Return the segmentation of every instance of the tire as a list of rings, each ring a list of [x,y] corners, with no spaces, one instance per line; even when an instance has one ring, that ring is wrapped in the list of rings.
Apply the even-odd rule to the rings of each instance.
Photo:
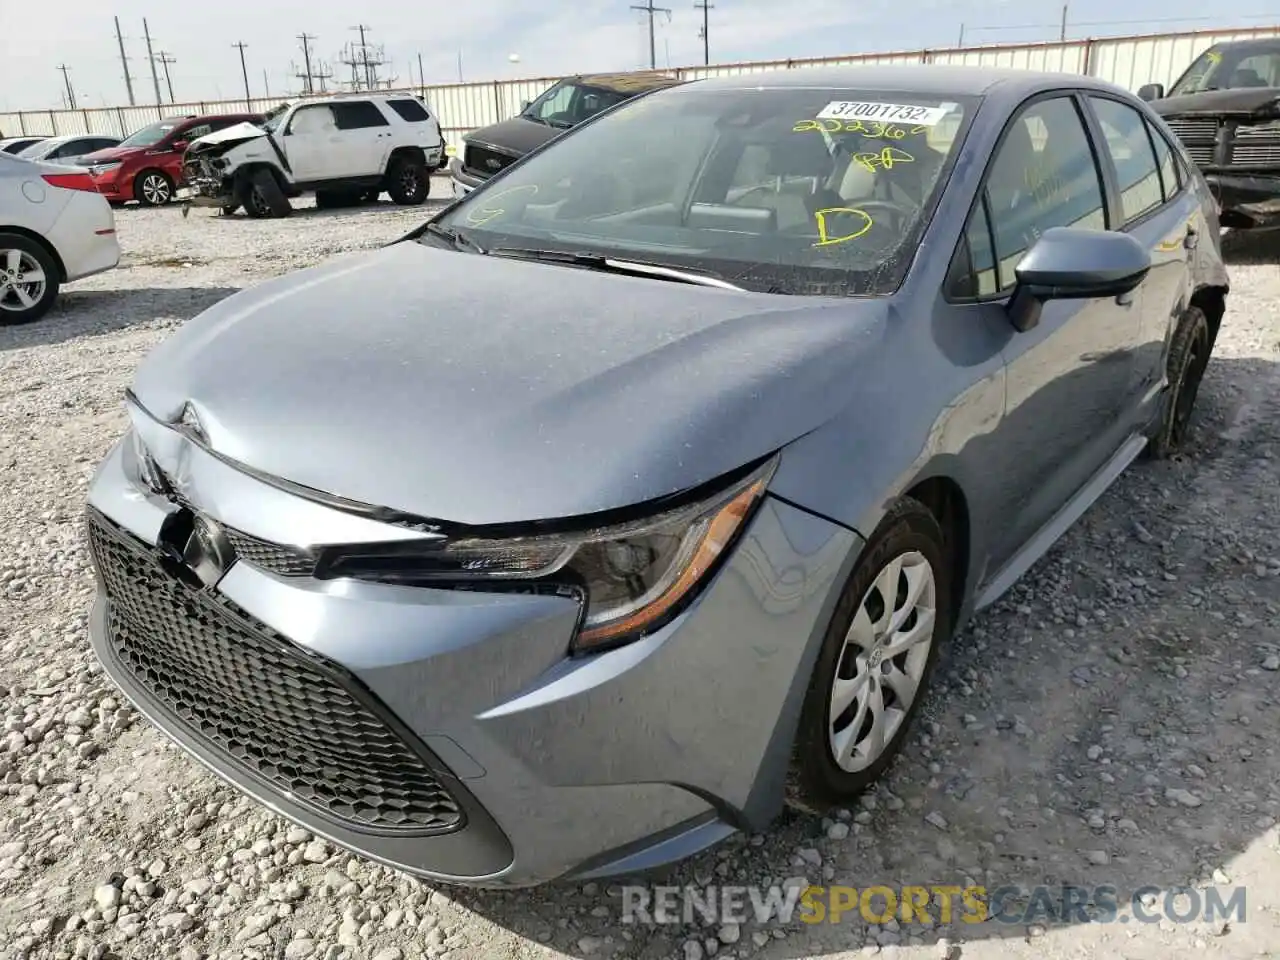
[[[1154,434],[1150,438],[1145,451],[1149,459],[1157,460],[1166,458],[1183,448],[1198,392],[1211,351],[1211,340],[1206,316],[1200,308],[1192,306],[1182,316],[1172,338],[1167,359],[1167,377],[1169,384],[1161,416]]]
[[[420,205],[426,201],[430,192],[430,176],[424,162],[419,158],[408,156],[401,156],[393,159],[388,169],[386,177],[386,191],[397,205]]]
[[[60,271],[56,261],[47,249],[33,239],[19,234],[0,232],[0,325],[15,325],[28,323],[39,319],[49,310],[57,297],[60,284]],[[12,282],[17,278],[25,278],[26,282],[16,285]],[[41,279],[33,281],[29,278],[38,272]]]
[[[381,189],[371,189],[361,194],[361,202],[366,203],[377,203],[381,195]]]
[[[164,172],[152,169],[142,171],[135,179],[134,184],[135,199],[143,206],[161,206],[167,204],[172,199],[174,191],[173,181]]]
[[[934,516],[919,502],[905,497],[893,507],[869,540],[840,597],[820,649],[803,707],[794,743],[788,797],[790,804],[818,815],[858,795],[874,783],[888,767],[909,735],[912,720],[925,696],[937,656],[951,632],[951,566],[944,546],[945,538]],[[887,613],[878,581],[897,568],[895,605]],[[883,657],[889,641],[879,631],[892,623],[897,613],[897,627],[892,634],[900,645],[918,634],[918,638],[889,657]],[[886,727],[881,727],[881,746],[877,752],[868,722],[873,718],[877,701]],[[844,709],[831,718],[837,678],[848,685]],[[845,764],[837,760],[837,750],[848,744]]]
[[[265,169],[257,169],[241,180],[241,203],[250,217],[259,219],[286,217],[292,213],[291,205],[271,172]]]
[[[240,209],[241,203],[230,203],[232,204],[227,204],[220,207],[220,211],[223,216],[232,216]]]

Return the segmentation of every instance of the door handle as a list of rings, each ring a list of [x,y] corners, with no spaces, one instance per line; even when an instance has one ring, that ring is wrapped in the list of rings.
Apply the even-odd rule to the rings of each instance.
[[[1189,225],[1185,234],[1183,244],[1185,249],[1190,250],[1195,249],[1198,243],[1198,232],[1194,227]]]

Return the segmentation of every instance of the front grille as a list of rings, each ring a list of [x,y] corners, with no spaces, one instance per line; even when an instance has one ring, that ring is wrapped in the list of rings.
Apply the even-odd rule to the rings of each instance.
[[[470,171],[482,177],[490,177],[515,162],[515,158],[495,150],[473,144],[467,144],[464,153],[464,166]]]
[[[316,559],[299,548],[295,548],[264,541],[233,529],[224,528],[238,559],[254,567],[285,577],[309,577],[315,572]]]
[[[1214,155],[1215,147],[1212,145],[1186,145],[1187,154],[1191,158],[1193,162],[1199,166],[1211,166],[1214,161]]]
[[[1231,158],[1233,164],[1252,165],[1280,164],[1280,120],[1266,123],[1247,126],[1242,125],[1236,128],[1232,149]]]
[[[156,553],[92,509],[88,516],[88,541],[108,600],[107,641],[118,667],[130,674],[171,721],[253,778],[341,825],[367,832],[400,835],[435,835],[459,829],[465,821],[459,804],[428,766],[425,749],[417,747],[366,691],[334,665],[310,655],[214,593],[190,588],[165,571]]]
[[[1177,137],[1185,143],[1189,141],[1207,142],[1212,144],[1216,138],[1219,124],[1217,118],[1166,118],[1166,123]]]

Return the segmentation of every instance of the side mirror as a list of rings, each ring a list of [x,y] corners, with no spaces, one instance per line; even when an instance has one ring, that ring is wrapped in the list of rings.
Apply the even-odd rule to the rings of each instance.
[[[1139,286],[1152,266],[1149,251],[1130,235],[1111,231],[1056,227],[1046,230],[1015,268],[1016,285],[1007,308],[1010,322],[1018,332],[1028,331],[1038,324],[1044,302],[1054,299],[1089,299],[1124,296]]]
[[[189,141],[185,140],[177,140],[172,145],[172,150],[175,152],[181,153],[185,152],[189,145]]]
[[[522,113],[526,111],[529,107],[532,102],[526,99],[521,102],[520,112]]]
[[[1141,99],[1148,102],[1164,98],[1164,88],[1162,84],[1158,83],[1149,83],[1140,87],[1136,95]]]

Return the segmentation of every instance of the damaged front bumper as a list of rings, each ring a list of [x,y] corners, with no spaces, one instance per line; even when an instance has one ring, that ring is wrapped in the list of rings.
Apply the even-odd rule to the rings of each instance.
[[[208,207],[228,207],[235,204],[232,178],[222,174],[215,166],[216,158],[195,158],[184,162],[184,185],[176,191],[175,198],[183,204],[182,212],[185,217],[191,206]]]
[[[1224,170],[1205,170],[1205,177],[1219,205],[1221,221],[1224,227],[1263,228],[1280,225],[1280,165],[1273,170],[1246,173]]]

